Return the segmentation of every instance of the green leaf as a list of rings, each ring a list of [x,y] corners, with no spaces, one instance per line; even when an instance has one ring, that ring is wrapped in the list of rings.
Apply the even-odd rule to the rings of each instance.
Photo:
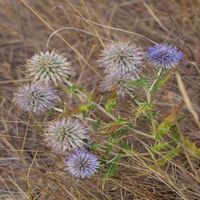
[[[93,143],[91,146],[91,151],[97,151],[101,149],[101,144]]]
[[[130,81],[126,84],[131,87],[142,88],[148,89],[150,86],[150,82],[147,78],[143,76],[144,77],[140,77],[140,78],[133,81]]]
[[[90,94],[87,98],[87,103],[80,106],[80,111],[82,112],[86,112],[86,113],[90,111],[90,110],[94,110],[96,107],[96,105],[94,103],[91,95]]]
[[[121,145],[121,137],[125,135],[126,133],[127,135],[127,128],[123,127],[122,128],[112,133],[112,134],[109,139],[108,145],[106,147],[106,151],[108,154],[112,152],[116,145],[120,145],[121,147],[120,143]]]
[[[91,123],[92,124],[92,128],[96,131],[103,125],[103,121],[97,119],[97,120]]]
[[[108,99],[106,103],[105,104],[105,108],[108,112],[112,112],[114,108],[115,107],[117,102],[116,99],[117,98],[112,98],[114,99]]]
[[[68,86],[66,90],[67,90],[67,93],[72,94],[79,93],[77,92],[81,89],[79,88],[74,84],[72,86]]]
[[[178,156],[182,153],[182,149],[179,147],[175,147],[177,148],[173,149],[166,154],[162,156],[163,157],[155,161],[155,166],[158,167],[164,166],[164,165],[169,163],[173,159]]]
[[[149,103],[145,101],[145,102],[140,103],[139,106],[136,111],[136,118],[141,117],[147,117],[145,118],[149,119],[153,118],[154,114],[152,110],[153,108],[153,103]]]
[[[177,108],[172,111],[170,115],[167,116],[161,124],[157,127],[156,132],[156,137],[157,139],[161,139],[161,138],[172,130],[173,130],[176,121],[179,113],[182,108],[182,104],[180,104]]]
[[[108,181],[110,177],[114,176],[118,169],[120,161],[122,157],[121,155],[116,155],[110,162],[109,160],[109,164],[107,161],[107,166],[108,168],[105,174],[104,175],[104,181]]]
[[[111,128],[117,126],[123,126],[127,124],[127,121],[123,118],[120,118],[116,119],[116,120],[106,124],[104,128]]]
[[[88,103],[80,106],[79,108],[81,112],[90,112],[88,111],[93,110],[97,107],[91,102],[88,102]]]
[[[151,148],[152,153],[160,152],[167,147],[168,143],[169,142],[157,141],[158,142],[154,144]]]
[[[193,143],[186,137],[184,137],[183,142],[185,146],[190,153],[190,154],[199,159],[200,159],[200,148],[197,147],[195,143]]]
[[[154,93],[160,90],[166,83],[171,77],[171,74],[169,73],[165,74],[164,74],[159,77],[158,78],[158,79],[151,91],[151,93]]]

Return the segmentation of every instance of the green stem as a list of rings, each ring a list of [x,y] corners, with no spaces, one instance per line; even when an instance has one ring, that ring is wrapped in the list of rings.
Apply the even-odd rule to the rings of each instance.
[[[97,103],[96,102],[92,102],[97,108],[111,119],[114,121],[115,121],[118,119],[115,117],[104,109],[104,108]],[[130,131],[131,130],[135,133],[142,136],[146,137],[150,139],[155,140],[155,137],[150,135],[143,132],[130,127],[128,127]],[[87,100],[87,95],[77,88],[78,94],[79,92],[79,97],[82,97],[82,99]],[[71,82],[67,81],[66,82],[69,86],[73,86],[73,84]]]
[[[161,74],[162,74],[163,70],[163,68],[160,68],[156,76],[156,78],[152,84],[149,90],[150,94],[151,93],[155,85],[159,79]]]
[[[147,98],[147,101],[150,105],[152,102],[152,91],[154,88],[154,87],[158,81],[163,71],[163,70],[161,67],[157,73],[156,78],[150,87],[149,90],[147,90],[145,89],[146,94]],[[154,137],[155,135],[156,137],[156,128],[155,121],[152,117],[151,119],[151,124]]]

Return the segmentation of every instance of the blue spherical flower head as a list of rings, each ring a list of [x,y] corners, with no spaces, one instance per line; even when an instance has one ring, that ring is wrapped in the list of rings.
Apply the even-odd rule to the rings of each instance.
[[[184,56],[182,52],[172,45],[166,44],[159,44],[152,47],[148,48],[147,53],[147,55],[154,67],[155,66],[157,68],[161,68],[170,69],[174,67],[180,62],[184,59]]]
[[[68,159],[65,160],[65,163],[70,174],[75,177],[78,178],[84,179],[86,178],[90,178],[98,169],[100,164],[97,158],[94,154],[88,152],[88,151],[81,149],[77,149],[74,153],[70,155]]]

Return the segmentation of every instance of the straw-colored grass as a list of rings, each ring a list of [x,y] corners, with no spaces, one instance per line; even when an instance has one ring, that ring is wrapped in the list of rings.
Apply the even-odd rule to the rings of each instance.
[[[200,199],[200,150],[198,149],[200,138],[199,108],[200,100],[199,63],[200,51],[200,0],[37,0],[0,0],[0,7],[0,64],[0,171],[1,175],[0,186],[0,199],[59,200],[151,200],[169,200],[174,199],[195,200]],[[128,130],[122,140],[129,144],[132,148],[124,152],[116,173],[106,181],[103,178],[104,168],[97,174],[89,180],[75,180],[65,170],[62,157],[50,151],[46,146],[43,140],[43,130],[48,120],[62,117],[62,113],[41,117],[21,112],[12,101],[13,93],[17,87],[30,80],[25,78],[24,65],[27,58],[38,52],[55,49],[65,54],[72,60],[73,66],[77,72],[74,82],[83,87],[90,93],[95,88],[95,96],[97,100],[101,95],[97,88],[102,77],[102,72],[98,65],[97,59],[101,50],[110,40],[133,41],[145,49],[155,43],[165,42],[174,44],[184,52],[186,60],[178,69],[167,84],[156,98],[156,108],[159,115],[158,123],[163,122],[167,116],[175,117],[174,123],[180,135],[180,139],[178,143],[177,152],[172,152],[171,146],[161,152],[152,153],[151,146],[155,141],[149,136],[149,128],[144,120],[138,120],[137,126]],[[105,120],[109,122],[110,118],[119,114],[133,121],[134,106],[130,108],[129,101],[126,105],[119,103],[118,108],[119,112],[114,112],[111,117],[99,110],[91,114],[92,118]],[[109,143],[108,137],[112,130],[106,127],[92,132],[92,137],[94,141],[104,147]],[[62,94],[66,102],[65,106],[67,110],[63,115],[67,116],[71,113],[78,113],[76,103],[72,104],[67,94]],[[117,152],[121,151],[121,147],[116,144],[111,155],[115,156]],[[100,158],[105,155],[105,148],[101,148],[98,153]],[[152,76],[152,71],[148,68],[146,72]],[[165,156],[170,152],[170,157]],[[112,128],[118,130],[118,126]]]

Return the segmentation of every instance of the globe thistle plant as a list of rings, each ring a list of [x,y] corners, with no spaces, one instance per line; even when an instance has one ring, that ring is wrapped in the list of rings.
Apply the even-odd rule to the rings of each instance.
[[[118,97],[124,97],[127,92],[131,90],[126,84],[129,81],[134,80],[137,78],[134,76],[128,75],[128,74],[123,76],[118,74],[114,75],[109,75],[105,76],[105,77],[101,83],[101,86],[100,86],[103,92],[116,90]]]
[[[55,104],[58,99],[56,92],[55,88],[54,90],[53,88],[41,83],[33,83],[31,84],[27,84],[20,87],[14,95],[14,99],[13,99],[16,104],[21,110],[29,112],[41,113],[46,111],[52,108]]]
[[[43,81],[47,83],[47,82],[52,81],[56,86],[58,82],[66,82],[66,80],[70,77],[75,75],[75,73],[73,69],[72,70],[71,62],[65,57],[61,54],[55,53],[54,51],[50,52],[48,51],[46,52],[42,52],[39,54],[34,55],[31,59],[27,60],[26,70],[28,74],[27,76],[31,77],[36,81]]]
[[[134,44],[132,44],[129,42],[116,42],[110,44],[106,46],[101,55],[101,57],[99,61],[101,65],[105,68],[105,73],[113,75],[117,74],[121,74],[123,76],[127,74],[136,74],[140,71],[143,64],[143,61],[144,55],[143,51]]]
[[[77,148],[81,148],[87,146],[87,143],[90,139],[88,133],[88,129],[84,127],[84,125],[77,120],[69,118],[64,118],[58,121],[53,121],[49,123],[49,125],[45,131],[45,138],[47,145],[48,146],[57,153],[59,154],[66,155],[68,152],[73,150]]]
[[[89,152],[85,150],[78,149],[68,157],[65,161],[65,163],[70,174],[75,177],[78,178],[84,179],[86,178],[90,178],[98,169],[100,164],[97,158],[94,154],[90,153]]]
[[[174,67],[180,62],[184,59],[184,56],[182,52],[172,45],[166,44],[158,44],[152,47],[148,48],[147,53],[147,55],[151,62],[154,67],[159,68],[170,69]]]

